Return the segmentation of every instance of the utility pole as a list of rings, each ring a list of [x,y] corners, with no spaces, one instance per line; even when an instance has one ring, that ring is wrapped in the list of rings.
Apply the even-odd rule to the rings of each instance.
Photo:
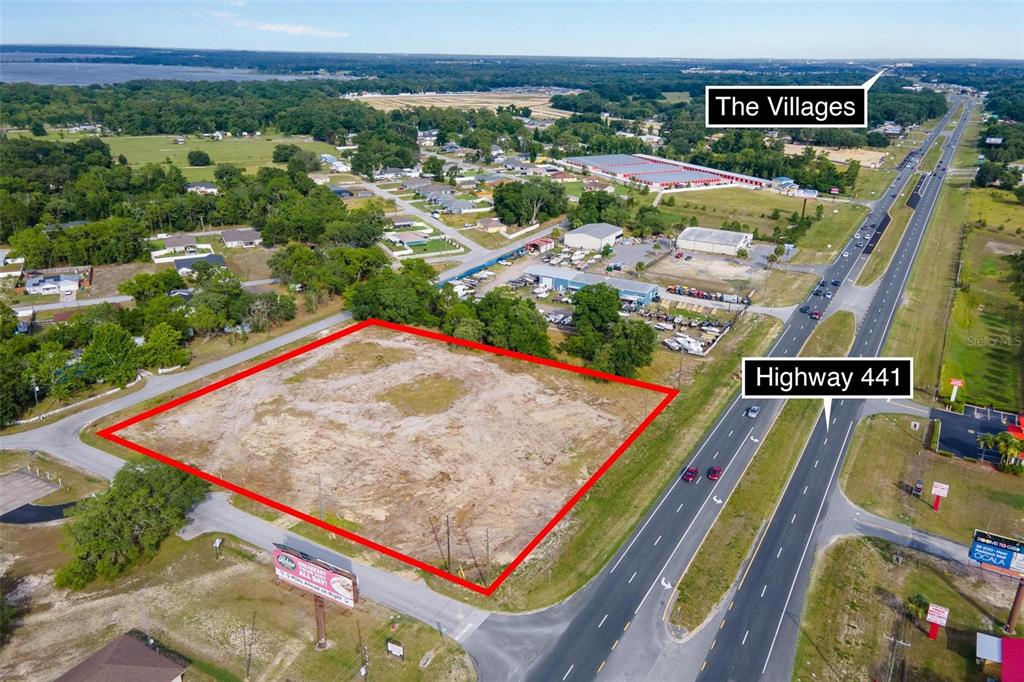
[[[1008,621],[1006,629],[1011,636],[1015,633],[1017,623],[1024,605],[1024,578],[1020,578],[1013,603],[1011,607]]]
[[[450,571],[452,570],[451,558],[451,517],[450,513],[446,515],[447,535],[447,570]]]
[[[324,506],[322,492],[321,475],[318,471],[317,476],[318,495],[319,503],[319,516],[320,520],[324,520]]]
[[[487,576],[485,580],[489,581],[490,575],[489,543],[489,528],[485,528],[485,554],[486,576]]]

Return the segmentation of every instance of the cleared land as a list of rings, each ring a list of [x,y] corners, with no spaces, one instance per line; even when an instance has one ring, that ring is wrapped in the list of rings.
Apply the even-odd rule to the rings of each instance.
[[[572,112],[555,109],[550,106],[550,95],[545,93],[471,92],[457,93],[410,94],[402,95],[369,95],[355,98],[382,111],[418,107],[429,107],[452,108],[461,110],[482,109],[494,109],[511,105],[530,108],[532,117],[552,119],[570,116]]]
[[[646,268],[643,278],[664,285],[685,285],[702,289],[751,297],[756,303],[766,305],[791,305],[803,299],[819,279],[811,274],[774,268],[770,270],[749,261],[699,254],[695,254],[691,261],[675,258],[669,253]]]
[[[793,671],[793,681],[902,680],[952,680],[984,682],[992,671],[982,671],[975,665],[975,632],[980,631],[999,636],[998,626],[1006,620],[1013,582],[872,538],[841,539],[816,558],[800,631]],[[934,642],[927,637],[928,624],[907,615],[906,605],[915,593],[950,609],[949,620]],[[890,636],[910,644],[896,649],[895,665],[890,668],[893,645]],[[898,565],[894,560],[896,553],[902,558]]]
[[[990,465],[940,455],[926,450],[923,441],[929,420],[910,416],[882,414],[871,416],[857,427],[841,474],[840,483],[844,491],[853,502],[871,512],[962,543],[969,543],[974,529],[979,528],[1012,536],[1024,534],[1024,491],[1019,477],[1000,472]],[[950,485],[950,495],[943,501],[939,512],[932,511],[932,498],[928,493],[934,480]],[[918,499],[908,492],[918,479],[923,480],[925,495]],[[914,421],[919,424],[918,431],[911,428]]]
[[[77,592],[54,588],[53,573],[68,558],[60,548],[63,521],[40,525],[6,526],[0,537],[0,559],[8,600],[19,609],[10,640],[0,650],[0,678],[7,680],[53,679],[119,635],[134,627],[145,631],[194,661],[184,677],[191,681],[231,682],[246,678],[247,665],[244,641],[248,627],[253,629],[249,680],[283,680],[357,679],[362,658],[355,646],[360,637],[366,643],[370,667],[383,680],[475,680],[472,664],[456,643],[440,636],[434,628],[406,618],[365,599],[350,616],[337,608],[328,609],[326,621],[329,649],[314,651],[315,629],[309,597],[274,584],[268,554],[228,536],[218,559],[212,547],[213,535],[186,542],[175,536],[168,538],[152,561],[124,577]],[[405,645],[405,661],[386,654],[385,641],[390,636]],[[429,664],[421,668],[420,662],[429,651],[434,655]]]
[[[488,530],[492,562],[503,563],[513,558],[662,398],[657,393],[616,383],[600,384],[577,374],[464,349],[450,349],[441,342],[379,328],[368,328],[206,395],[124,430],[121,435],[165,454],[194,462],[198,467],[311,514],[318,510],[318,475],[326,509],[362,535],[425,561],[439,562],[442,552],[439,541],[446,515],[452,514],[454,563],[472,564],[472,555],[481,555]]]
[[[845,163],[851,161],[858,161],[863,167],[872,168],[879,167],[888,152],[884,149],[866,148],[838,148],[821,146],[786,143],[783,151],[788,155],[802,155],[806,149],[811,148],[817,153],[824,152],[833,163]]]

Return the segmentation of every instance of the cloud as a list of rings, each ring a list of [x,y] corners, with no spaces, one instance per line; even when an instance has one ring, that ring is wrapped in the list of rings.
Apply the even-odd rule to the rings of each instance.
[[[235,22],[235,26],[250,28],[261,31],[268,32],[284,33],[295,36],[306,36],[326,38],[341,38],[348,37],[348,33],[332,30],[322,29],[307,25],[284,23],[256,22],[245,20],[240,20]]]

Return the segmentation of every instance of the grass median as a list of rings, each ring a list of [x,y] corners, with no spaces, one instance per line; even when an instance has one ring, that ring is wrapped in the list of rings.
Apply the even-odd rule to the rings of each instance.
[[[745,472],[679,583],[672,618],[673,624],[688,631],[693,631],[703,623],[726,594],[736,579],[760,532],[770,517],[821,411],[821,400],[788,400]],[[851,312],[834,314],[819,326],[808,340],[801,354],[805,357],[846,354],[854,339],[854,318]]]
[[[899,192],[897,203],[889,212],[890,222],[858,277],[856,284],[860,286],[867,286],[873,283],[885,273],[915,211],[907,205],[903,193],[912,191],[920,177],[916,174],[912,174]]]

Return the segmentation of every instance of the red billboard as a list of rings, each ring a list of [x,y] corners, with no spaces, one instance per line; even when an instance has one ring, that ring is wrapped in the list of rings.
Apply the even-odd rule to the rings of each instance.
[[[273,563],[277,577],[284,581],[352,609],[358,598],[357,578],[354,574],[324,562],[302,555],[302,553],[288,548],[275,547],[273,554]]]

